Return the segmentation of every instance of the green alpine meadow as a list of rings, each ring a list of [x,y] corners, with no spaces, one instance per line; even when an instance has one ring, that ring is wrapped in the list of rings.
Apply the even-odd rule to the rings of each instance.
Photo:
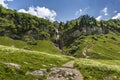
[[[13,9],[8,8],[7,3],[5,8],[5,3],[4,2],[4,6],[1,0],[0,9],[0,80],[120,80],[120,19],[118,18],[103,19],[99,20],[102,17],[95,18],[95,17],[88,14],[84,14],[74,19],[68,20],[66,22],[62,21],[53,20],[53,17],[49,16],[44,18],[45,17],[38,17],[35,15],[29,14],[30,11],[40,11],[44,9],[45,9],[45,7],[41,8],[37,7],[30,7],[28,11],[26,11],[22,9],[23,12]],[[107,13],[107,9],[109,8],[106,8],[102,11],[106,13],[105,16],[110,15],[108,14]],[[55,16],[55,12],[51,10],[51,11]],[[83,11],[81,8],[78,13]],[[42,15],[46,15],[47,13],[45,14],[41,12]],[[89,9],[90,8],[86,8],[84,11]],[[9,0],[5,0],[8,1],[9,3]],[[49,11],[49,9],[46,10]],[[40,13],[35,13],[38,14]]]

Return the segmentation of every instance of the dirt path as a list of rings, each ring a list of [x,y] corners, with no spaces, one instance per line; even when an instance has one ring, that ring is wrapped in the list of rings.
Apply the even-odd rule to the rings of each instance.
[[[48,75],[47,80],[83,80],[81,73],[76,69],[74,67],[74,61],[71,61],[63,65],[61,66],[63,67],[57,68],[53,68],[49,74]]]
[[[62,67],[70,68],[74,68],[74,61],[71,61],[67,63],[62,65]]]

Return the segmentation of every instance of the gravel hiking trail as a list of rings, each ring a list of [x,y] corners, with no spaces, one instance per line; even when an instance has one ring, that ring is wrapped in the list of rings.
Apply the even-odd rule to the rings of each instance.
[[[80,72],[78,71],[80,70],[75,69],[74,66],[74,61],[71,61],[63,65],[59,68],[52,68],[50,72],[47,77],[47,80],[83,80],[83,78]]]

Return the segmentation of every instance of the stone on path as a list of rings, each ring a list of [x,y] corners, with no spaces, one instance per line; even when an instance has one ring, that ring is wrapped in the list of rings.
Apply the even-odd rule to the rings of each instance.
[[[40,69],[42,70],[37,70],[30,72],[29,71],[25,73],[27,74],[25,75],[31,75],[40,76],[44,76],[46,73],[46,69]]]
[[[74,69],[74,61],[71,61],[65,64],[60,68],[52,68],[50,73],[48,74],[47,79],[48,80],[83,80],[83,78],[80,72],[76,69]]]

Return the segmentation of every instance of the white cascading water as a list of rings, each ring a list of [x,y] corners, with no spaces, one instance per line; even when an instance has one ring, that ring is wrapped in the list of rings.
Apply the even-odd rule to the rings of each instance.
[[[59,33],[58,27],[56,30],[56,41],[58,41],[60,36]]]

